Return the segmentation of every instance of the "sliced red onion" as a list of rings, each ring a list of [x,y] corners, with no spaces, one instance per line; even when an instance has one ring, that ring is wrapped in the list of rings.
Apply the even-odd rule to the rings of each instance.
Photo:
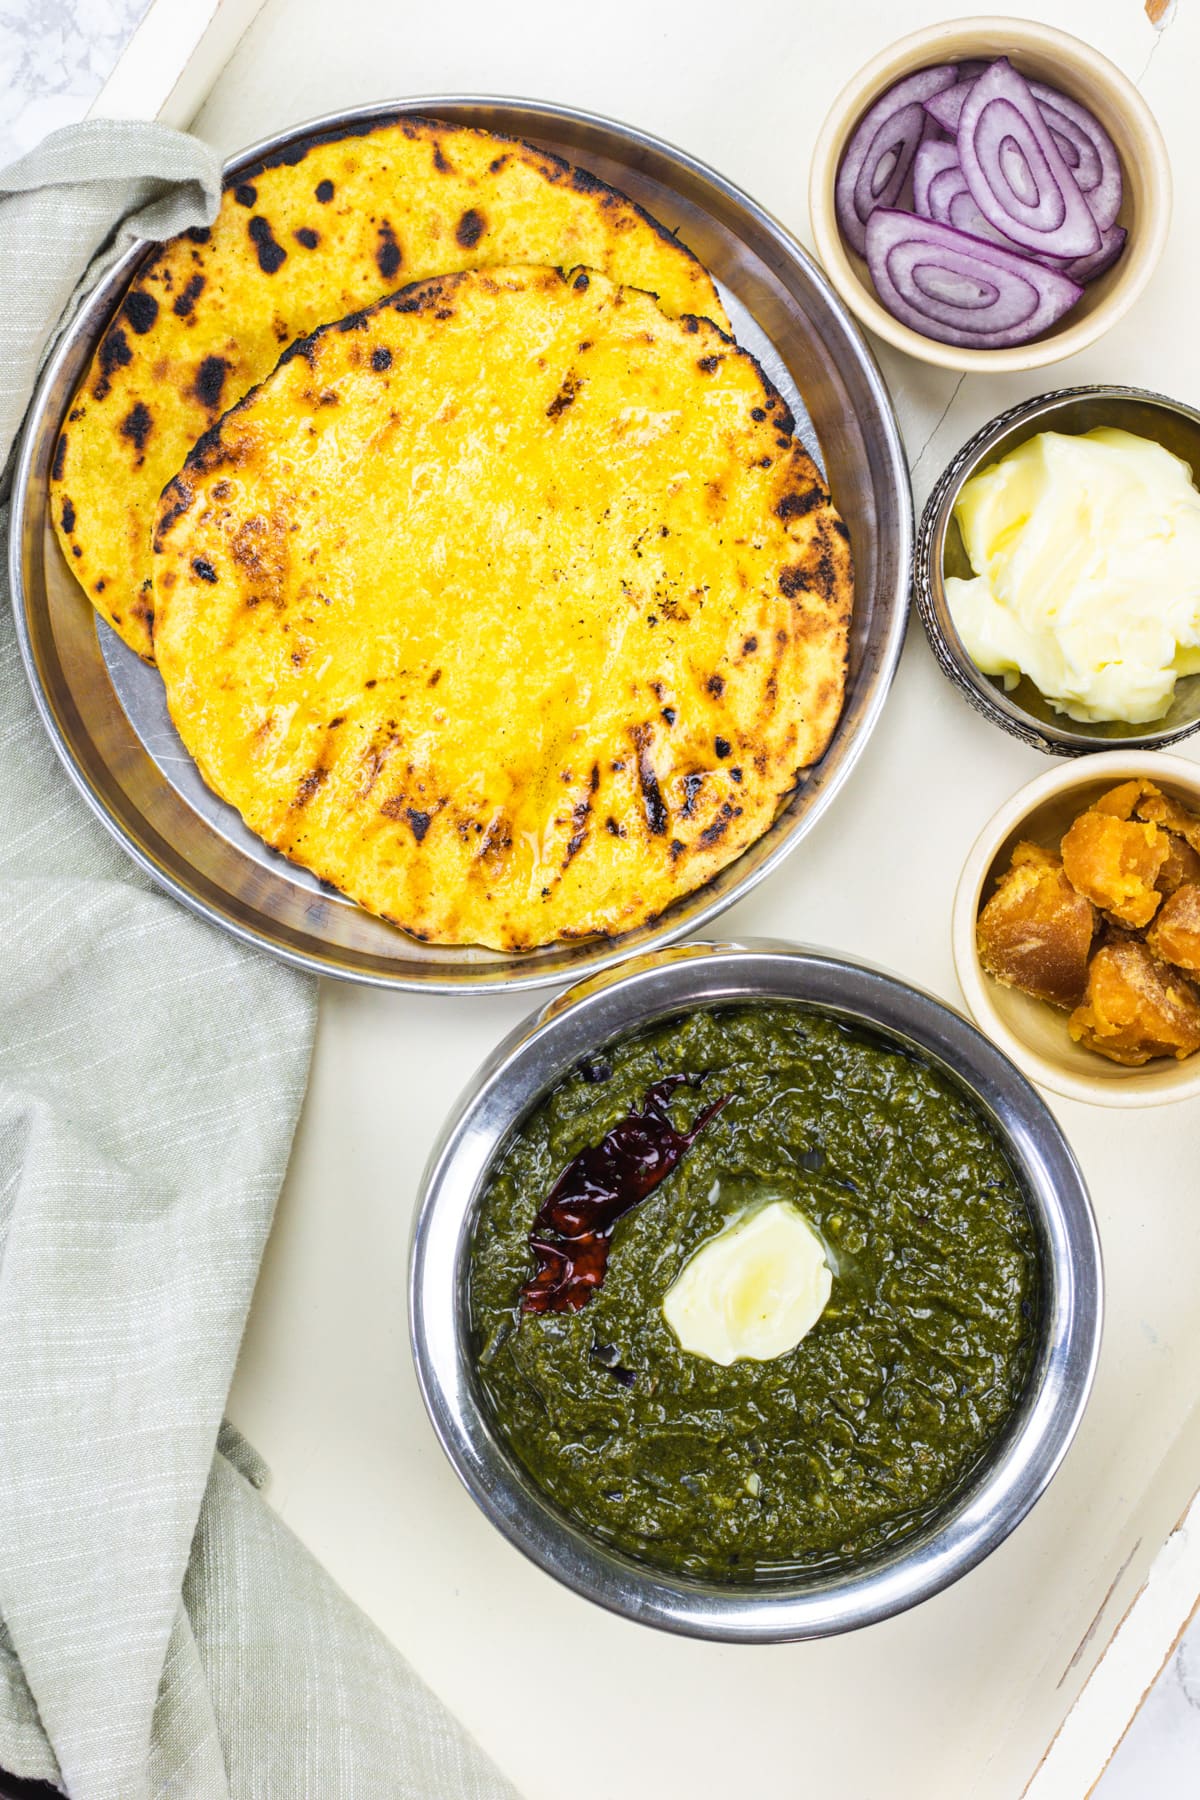
[[[925,109],[938,126],[956,139],[961,112],[975,79],[961,79],[954,87],[941,91],[924,103]],[[1065,161],[1079,180],[1078,171],[1081,155],[1076,139],[1083,134],[1076,132],[1069,136],[1065,129],[1069,122],[1064,115],[1059,115],[1058,121],[1064,128],[1062,132],[1055,128],[1056,120],[1046,118],[1056,143]],[[1045,118],[1048,110],[1039,101],[1039,107]],[[1037,88],[1039,84],[1030,83],[1031,92]],[[1098,179],[1099,167],[1097,158],[1096,173]],[[1053,90],[1040,90],[1048,94]]]
[[[1109,134],[1087,109],[1052,87],[1031,80],[1028,84],[1056,144],[1086,199],[1101,233],[1114,223],[1122,199],[1122,179],[1118,154]],[[923,104],[940,128],[956,134],[962,109],[974,80],[963,73],[968,65],[960,65],[960,80],[952,87],[940,91]]]
[[[1123,188],[1120,161],[1115,145],[1106,130],[1087,109],[1069,97],[1039,82],[1031,81],[1029,87],[1060,148],[1067,141],[1076,153],[1077,161],[1063,151],[1101,233],[1113,225],[1122,200]]]
[[[1122,255],[1127,233],[1114,222],[1123,197],[1120,164],[1112,139],[1083,106],[1042,83],[1026,81],[1003,59],[927,69],[897,84],[865,115],[842,160],[835,189],[839,221],[848,242],[866,256],[880,299],[901,322],[932,338],[969,347],[994,348],[1027,342],[1053,327],[1079,299],[1083,284],[1103,273]]]
[[[1028,84],[1064,161],[1071,170],[1102,231],[1114,221],[1121,199],[1120,163],[1111,138],[1085,108],[1044,84],[1030,80]],[[923,104],[940,128],[956,136],[963,105],[975,81],[964,77],[951,88],[941,90]]]
[[[952,87],[940,89],[923,102],[924,108],[937,124],[952,135],[956,136],[962,108],[976,77],[959,79]]]
[[[865,251],[865,224],[876,207],[892,207],[901,193],[916,152],[931,127],[922,103],[931,95],[956,81],[958,72],[954,65],[944,65],[919,71],[892,86],[865,115],[852,136],[840,163],[835,188],[835,207],[839,225],[848,243],[862,255]]]
[[[1043,120],[1050,130],[1055,142],[1081,190],[1085,195],[1098,184],[1101,174],[1100,158],[1094,145],[1056,105],[1045,97],[1054,92],[1030,81],[1029,87],[1034,96]],[[1055,102],[1061,97],[1055,94]]]
[[[925,109],[940,128],[956,138],[961,112],[974,81],[974,77],[968,80],[961,80],[953,87],[940,92],[924,103]],[[1065,129],[1061,132],[1055,128],[1056,120],[1047,117],[1047,108],[1039,102],[1039,107],[1051,128],[1052,134],[1063,158],[1076,175],[1077,181],[1081,154],[1076,139],[1080,134],[1067,135]],[[1058,115],[1058,122],[1065,128],[1069,122],[1064,115]],[[1032,92],[1039,84],[1030,83]],[[1099,166],[1097,158],[1096,173],[1098,179]]]
[[[979,210],[970,192],[953,146],[929,143],[921,146],[914,161],[915,210],[921,215],[951,226],[967,234],[998,245],[1017,255],[1029,255],[1026,250],[995,229]],[[1047,258],[1038,258],[1049,266],[1063,266]]]
[[[1072,140],[1057,131],[1048,116],[1046,109],[1038,107],[1050,130],[1050,133],[1061,156],[1074,175],[1078,184],[1078,166],[1080,162],[1079,152]]]
[[[1028,257],[1030,253],[999,232],[983,217],[965,185],[965,177],[963,190],[951,196],[946,215],[935,209],[933,216],[959,230],[997,245],[1016,255]],[[1041,256],[1035,259],[1046,267],[1066,272],[1067,264],[1065,260]]]
[[[1028,252],[996,230],[981,214],[970,193],[960,166],[956,159],[934,173],[928,185],[928,208],[922,215],[951,226],[964,233],[998,245],[1017,255],[1027,256]],[[1109,268],[1122,254],[1127,234],[1123,228],[1114,226],[1102,233],[1101,248],[1090,256],[1071,260],[1038,257],[1038,261],[1067,275],[1069,279],[1085,285]],[[918,159],[929,146],[922,146]]]
[[[935,197],[931,217],[968,234],[998,245],[1014,254],[1027,255],[1026,251],[992,226],[979,210],[959,166],[956,181],[943,180]]]
[[[965,188],[965,181],[962,177],[956,149],[952,142],[931,141],[922,142],[917,150],[912,164],[913,190],[913,205],[917,213],[926,217],[937,217],[930,204],[930,189],[937,179],[956,175]]]
[[[1055,143],[1064,161],[1071,170],[1082,191],[1085,191],[1080,176],[1082,160],[1080,150],[1075,142],[1055,128],[1054,120],[1056,116],[1052,109],[1040,106],[1043,118],[1049,127]]]
[[[946,179],[940,182],[934,197],[930,216],[965,233],[1000,245],[1016,253],[1023,253],[992,226],[979,211],[966,185],[965,179],[959,167],[954,180]]]
[[[1056,145],[1028,85],[1005,58],[996,61],[973,85],[961,110],[957,139],[959,159],[971,193],[984,216],[1001,232],[1036,255],[1069,258],[1091,255],[1100,248],[1100,231],[1073,176]]]
[[[866,224],[867,262],[880,300],[900,322],[934,340],[961,346],[990,349],[1025,343],[1047,331],[1078,301],[1083,289],[1060,272],[936,222],[892,209],[877,209]]]
[[[1101,248],[1090,256],[1077,259],[1062,266],[1062,271],[1068,278],[1081,284],[1087,284],[1103,273],[1118,260],[1124,249],[1127,233],[1124,228],[1114,225],[1102,233]]]

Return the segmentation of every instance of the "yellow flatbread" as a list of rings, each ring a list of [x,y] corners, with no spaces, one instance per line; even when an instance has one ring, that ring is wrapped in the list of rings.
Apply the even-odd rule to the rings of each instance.
[[[139,654],[151,660],[149,527],[159,495],[199,435],[271,370],[290,341],[424,276],[512,262],[595,267],[621,283],[652,291],[670,316],[693,312],[728,323],[710,277],[691,253],[624,195],[540,149],[495,134],[408,117],[363,134],[312,144],[304,153],[239,181],[225,193],[217,221],[168,243],[132,286],[77,393],[57,447],[52,482],[52,517],[68,561],[97,610]]]
[[[264,839],[374,911],[426,941],[516,949],[637,926],[709,878],[768,828],[802,772],[823,754],[841,707],[852,576],[846,533],[781,401],[752,359],[708,321],[666,319],[651,298],[589,273],[516,268],[427,281],[299,342],[272,375],[200,443],[163,497],[155,554],[155,647],[173,719],[205,779]]]

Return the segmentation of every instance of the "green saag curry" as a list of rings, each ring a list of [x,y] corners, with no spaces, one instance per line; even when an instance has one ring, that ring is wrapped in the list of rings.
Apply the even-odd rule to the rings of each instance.
[[[929,1519],[966,1479],[1005,1425],[1027,1377],[1036,1337],[1037,1269],[1033,1227],[1016,1178],[984,1117],[949,1077],[918,1058],[798,1005],[763,1003],[697,1012],[632,1034],[568,1075],[530,1115],[501,1156],[483,1199],[470,1258],[471,1319],[478,1373],[497,1429],[546,1495],[600,1538],[661,1567],[725,1579],[851,1564]],[[816,1326],[794,1349],[769,1361],[738,1360],[726,1368],[683,1350],[661,1314],[662,1298],[687,1261],[737,1214],[778,1197],[794,1202],[823,1242],[834,1284]],[[670,1116],[682,1132],[717,1094],[730,1097],[664,1181],[616,1224],[603,1283],[576,1312],[522,1312],[518,1296],[531,1277],[530,1225],[567,1164],[636,1109],[653,1085],[680,1071],[692,1080],[671,1093]]]

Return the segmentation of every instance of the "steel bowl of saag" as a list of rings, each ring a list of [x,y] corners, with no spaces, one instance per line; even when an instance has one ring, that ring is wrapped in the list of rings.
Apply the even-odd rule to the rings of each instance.
[[[1051,1113],[1013,1064],[957,1013],[890,974],[831,954],[766,944],[682,947],[635,960],[560,997],[502,1042],[446,1124],[426,1171],[412,1244],[410,1318],[417,1377],[435,1430],[457,1474],[496,1527],[540,1566],[586,1597],[643,1623],[714,1640],[768,1642],[826,1635],[886,1618],[947,1586],[995,1549],[1034,1504],[1063,1459],[1086,1405],[1100,1344],[1103,1280],[1095,1224],[1081,1172]]]

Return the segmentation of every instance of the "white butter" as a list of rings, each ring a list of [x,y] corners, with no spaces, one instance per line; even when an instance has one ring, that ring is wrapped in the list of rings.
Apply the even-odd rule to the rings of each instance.
[[[1055,709],[1074,719],[1149,723],[1168,712],[1178,675],[1200,672],[1200,500],[1187,465],[1158,444],[1118,429],[1100,428],[1080,436],[1043,432],[967,483],[954,509],[975,579],[947,578],[945,591],[956,628],[976,666],[1012,686],[1026,673]]]
[[[776,1200],[737,1217],[696,1252],[667,1291],[662,1304],[663,1315],[684,1350],[727,1367],[740,1358],[768,1361],[794,1348],[814,1326],[828,1302],[833,1282],[823,1245],[797,1208],[788,1201]]]

